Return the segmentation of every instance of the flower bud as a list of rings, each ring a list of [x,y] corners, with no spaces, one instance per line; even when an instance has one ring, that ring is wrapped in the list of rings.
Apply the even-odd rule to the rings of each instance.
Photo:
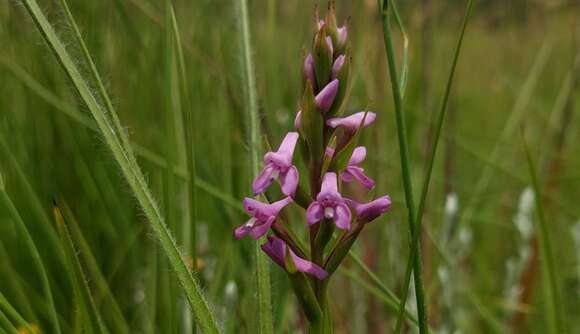
[[[339,79],[335,79],[327,85],[317,94],[315,99],[316,107],[323,113],[327,112],[333,104],[339,88]]]
[[[337,92],[336,97],[331,109],[328,111],[327,116],[332,117],[341,114],[344,104],[344,102],[348,97],[350,89],[350,76],[351,66],[352,60],[350,54],[350,48],[347,48],[345,54],[337,57],[333,64],[331,72],[331,78],[340,80],[340,86]]]
[[[317,31],[314,41],[313,54],[317,84],[317,88],[322,88],[328,83],[333,63],[333,50],[332,39],[326,34],[325,24],[323,27]]]
[[[315,91],[316,91],[317,84],[316,80],[315,69],[314,59],[312,56],[312,54],[308,54],[304,60],[303,71],[304,80],[306,81],[310,81],[311,84]]]

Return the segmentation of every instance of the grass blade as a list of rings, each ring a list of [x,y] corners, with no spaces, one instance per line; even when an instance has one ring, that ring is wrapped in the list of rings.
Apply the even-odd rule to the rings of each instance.
[[[34,264],[39,275],[43,291],[50,308],[50,316],[54,333],[61,333],[58,317],[55,304],[53,297],[49,280],[43,261],[33,239],[29,232],[27,227],[7,193],[6,193],[2,177],[0,174],[0,201],[5,208],[7,209],[19,232],[28,250],[30,251]]]
[[[72,243],[79,248],[79,253],[85,263],[91,281],[94,281],[96,289],[94,301],[97,305],[100,299],[104,297],[106,308],[115,324],[115,333],[130,333],[130,329],[116,300],[108,285],[107,281],[99,268],[97,261],[77,222],[68,206],[64,203],[63,212],[67,223],[66,227],[70,234]]]
[[[248,130],[248,143],[250,150],[250,162],[251,178],[255,177],[259,173],[260,155],[260,127],[254,68],[252,57],[252,50],[249,26],[247,0],[236,1],[237,5],[240,28],[240,45],[242,50],[244,87]],[[270,284],[269,263],[264,253],[262,253],[259,242],[255,242],[255,247],[256,271],[258,298],[258,320],[260,333],[273,333],[273,326]]]
[[[67,257],[69,274],[73,283],[75,294],[79,296],[78,301],[87,317],[86,322],[90,323],[93,329],[100,333],[108,333],[108,331],[104,325],[93,299],[81,265],[73,242],[71,236],[60,209],[55,204],[53,211],[59,236],[64,246]]]
[[[543,285],[544,289],[545,302],[547,303],[548,319],[548,327],[550,333],[566,333],[567,331],[563,324],[558,279],[549,234],[549,230],[543,208],[543,201],[542,194],[534,162],[524,133],[522,133],[523,143],[532,185],[535,194],[534,198],[536,207],[540,246],[542,257],[542,269],[545,281]]]
[[[91,92],[89,85],[81,75],[74,61],[69,54],[44,15],[35,0],[24,0],[23,3],[50,48],[70,79],[95,120],[100,131],[119,166],[122,173],[151,224],[154,234],[159,240],[164,252],[177,275],[178,279],[184,290],[195,317],[200,327],[207,333],[215,333],[219,332],[217,323],[204,298],[197,282],[189,271],[171,234],[166,225],[141,171],[136,163],[131,151],[125,149],[123,142],[111,121],[107,118],[106,113]]]
[[[441,108],[437,117],[434,140],[431,149],[429,153],[427,170],[424,179],[417,215],[415,234],[412,239],[411,253],[406,268],[405,278],[403,288],[403,293],[401,297],[401,304],[399,308],[399,315],[395,329],[395,333],[400,333],[411,277],[413,259],[416,255],[419,249],[418,245],[422,229],[422,220],[427,196],[438,145],[442,130],[447,109],[448,101],[454,77],[455,71],[461,48],[465,31],[469,20],[472,6],[472,1],[468,0],[466,4],[466,9],[460,34],[456,46],[442,102]]]
[[[385,0],[382,7],[381,12],[384,39],[393,94],[399,146],[400,161],[402,170],[404,191],[408,217],[409,233],[411,240],[414,238],[417,232],[415,226],[415,209],[409,160],[405,117],[403,109],[402,98],[399,81],[397,78],[397,73],[395,55],[392,38],[390,30],[390,15],[391,8],[389,0]],[[424,291],[422,277],[422,268],[420,246],[420,241],[416,245],[415,256],[412,257],[413,261],[414,277],[416,295],[418,312],[419,330],[421,334],[428,333],[426,305],[424,299]]]

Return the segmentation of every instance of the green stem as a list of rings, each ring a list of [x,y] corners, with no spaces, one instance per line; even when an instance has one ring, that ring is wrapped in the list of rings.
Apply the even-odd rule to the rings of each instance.
[[[465,31],[469,18],[473,1],[469,0],[466,5],[466,10],[459,38],[457,42],[449,76],[447,81],[446,88],[441,107],[437,120],[433,145],[429,153],[428,164],[422,188],[421,196],[417,213],[416,231],[422,231],[422,220],[432,172],[436,154],[446,112],[454,75]],[[399,313],[395,329],[395,333],[400,333],[405,313],[405,306],[407,299],[412,269],[413,260],[416,256],[419,246],[420,233],[416,233],[412,240],[411,255],[407,264],[406,268],[403,292],[399,309]]]
[[[247,0],[242,0],[238,2],[238,12],[240,23],[240,34],[243,64],[243,77],[245,80],[244,86],[248,129],[248,142],[250,149],[250,163],[252,177],[256,177],[259,172],[260,156],[260,124],[254,70],[254,65],[252,59],[252,50],[250,36]],[[259,333],[273,333],[273,326],[270,285],[269,262],[261,250],[259,243],[256,243],[254,248],[256,263],[256,274],[258,305],[258,313]]]
[[[385,0],[383,4],[382,13],[382,20],[384,39],[393,94],[400,154],[404,189],[408,215],[409,232],[411,239],[415,238],[417,232],[415,226],[415,210],[410,169],[410,164],[408,156],[408,147],[406,135],[406,131],[405,116],[403,112],[402,97],[399,82],[397,78],[397,71],[395,61],[395,54],[390,30],[389,7],[389,0]],[[428,333],[426,308],[425,304],[422,274],[422,266],[421,259],[420,242],[417,242],[414,251],[416,256],[412,256],[414,272],[419,325],[420,334]]]

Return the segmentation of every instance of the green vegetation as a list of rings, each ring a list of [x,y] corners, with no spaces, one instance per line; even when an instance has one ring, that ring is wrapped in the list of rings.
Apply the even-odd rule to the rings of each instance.
[[[21,0],[0,2],[0,320],[0,333],[142,333],[292,333],[307,327],[285,273],[260,252],[260,242],[233,239],[233,229],[248,219],[241,204],[261,166],[261,154],[276,146],[293,124],[304,88],[301,73],[303,53],[312,43],[314,2],[286,1]],[[574,1],[473,1],[459,56],[455,58],[469,1],[389,1],[390,24],[384,32],[379,0],[337,1],[338,18],[348,18],[353,63],[348,113],[369,109],[378,115],[373,126],[360,133],[360,143],[373,148],[363,165],[376,182],[372,196],[388,193],[393,201],[391,211],[367,226],[327,289],[335,333],[413,332],[418,331],[480,333],[572,333],[580,324],[580,257],[569,229],[580,219],[580,159],[576,143],[580,140],[580,13]],[[520,195],[527,187],[534,190],[529,238],[524,253],[517,221]],[[293,232],[306,241],[305,220],[299,210],[287,209],[283,212]],[[342,190],[351,198],[360,198],[361,190],[350,186]],[[411,274],[418,269],[421,279],[409,285]],[[524,259],[517,271],[508,259]]]

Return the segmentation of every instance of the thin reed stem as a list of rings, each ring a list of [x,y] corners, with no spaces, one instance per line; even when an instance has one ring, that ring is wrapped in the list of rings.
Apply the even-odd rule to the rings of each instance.
[[[397,73],[395,55],[390,28],[390,11],[389,0],[385,0],[382,7],[382,18],[383,32],[393,95],[395,110],[401,167],[402,171],[406,205],[407,206],[409,231],[411,241],[418,232],[415,227],[415,209],[410,171],[411,166],[409,160],[405,117],[403,109],[402,98],[399,81],[397,77]],[[418,313],[419,330],[421,334],[428,333],[427,317],[422,276],[422,268],[420,246],[420,241],[416,245],[415,256],[412,256],[413,262],[414,276]]]
[[[249,26],[247,0],[240,0],[237,5],[240,28],[240,43],[242,54],[244,86],[247,121],[247,130],[248,142],[250,153],[250,169],[252,179],[258,175],[260,166],[260,123],[255,80],[254,65],[252,58],[252,50]],[[261,251],[260,242],[254,243],[254,248],[256,263],[256,275],[258,303],[258,320],[260,333],[273,333],[273,325],[271,299],[269,266],[269,262],[265,254]]]
[[[417,211],[416,232],[412,239],[411,253],[407,263],[403,291],[401,298],[401,303],[399,309],[399,314],[395,328],[395,333],[400,333],[401,328],[403,321],[405,306],[408,294],[412,268],[413,259],[419,250],[419,241],[422,229],[422,221],[426,200],[428,194],[431,177],[438,146],[444,122],[456,67],[462,44],[464,35],[470,16],[472,5],[472,0],[468,0],[466,4],[466,9],[460,34],[456,46],[440,110],[437,119],[435,127],[435,135],[432,146],[429,153],[427,169],[424,178],[419,206]]]

